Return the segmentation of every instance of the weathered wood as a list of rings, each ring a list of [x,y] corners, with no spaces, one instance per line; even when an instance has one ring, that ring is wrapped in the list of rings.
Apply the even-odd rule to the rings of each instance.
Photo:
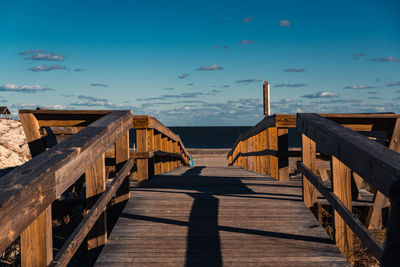
[[[352,211],[351,177],[351,170],[345,165],[336,158],[337,157],[332,156],[332,172],[333,188],[333,192],[341,201],[348,210]],[[349,227],[345,222],[341,216],[335,210],[334,218],[335,234],[335,238],[336,244],[346,258],[350,262],[354,262],[354,256],[353,233]]]
[[[41,139],[41,135],[39,129],[40,127],[38,121],[34,115],[30,113],[20,113],[20,119],[23,126],[24,131],[26,139],[27,140],[31,155],[33,157],[45,151],[46,149]]]
[[[260,150],[266,150],[267,148],[267,138],[266,131],[262,131],[260,134],[259,140],[260,142]],[[263,174],[267,174],[267,156],[262,155],[261,157],[260,155],[260,173]]]
[[[116,174],[119,174],[125,164],[129,159],[130,158],[129,141],[129,130],[121,134],[121,137],[116,141],[115,146],[116,155],[115,162],[115,166]],[[129,182],[130,184],[130,176],[126,177],[122,184],[119,188],[116,193],[116,199],[117,197],[120,201],[124,200],[128,200],[130,197]],[[139,178],[139,167],[137,171],[138,176]],[[145,139],[145,143],[147,143],[146,141]]]
[[[278,132],[276,127],[273,127],[268,129],[269,149],[272,150],[278,151]],[[276,179],[279,179],[279,163],[277,155],[275,156],[271,155],[269,157],[270,175]]]
[[[382,260],[383,252],[383,245],[375,238],[373,234],[369,232],[365,225],[354,215],[352,211],[348,209],[342,201],[332,192],[328,190],[320,180],[320,178],[313,173],[313,171],[306,167],[302,162],[298,162],[297,166],[299,170],[318,190],[331,204],[332,206],[344,220],[351,229],[364,244],[378,260]]]
[[[278,128],[278,133],[277,131],[278,139],[278,164],[279,180],[282,181],[289,181],[289,163],[288,142],[288,129],[286,128]]]
[[[91,209],[101,194],[105,191],[106,187],[105,160],[105,155],[103,154],[95,162],[85,173],[86,191],[86,199],[87,213]],[[88,240],[88,251],[103,246],[107,241],[107,217],[105,212],[100,215],[98,220],[90,232],[87,238]]]
[[[298,130],[305,134],[319,144],[325,150],[341,160],[347,166],[357,173],[380,191],[386,196],[390,197],[390,187],[400,176],[400,155],[384,146],[360,134],[335,123],[316,114],[298,114],[297,119]],[[385,176],[385,180],[380,178]]]
[[[254,171],[254,156],[249,156],[248,158],[247,156],[248,162],[248,164],[247,169],[251,171]],[[253,148],[253,137],[249,137],[251,138],[247,139],[247,151],[248,153],[254,151]]]
[[[44,266],[48,266],[51,261],[53,256],[52,251],[52,231],[51,210],[51,206],[48,206],[21,234],[21,266],[37,266],[39,267]]]
[[[141,265],[156,266],[170,265],[175,266],[232,266],[267,266],[271,265],[282,266],[328,266],[333,265],[348,266],[344,258],[314,217],[301,201],[301,185],[297,182],[279,182],[267,176],[249,172],[239,168],[207,168],[196,167],[192,168],[183,168],[155,177],[144,184],[131,186],[134,197],[128,202],[111,235],[109,243],[105,246],[95,266]]]
[[[160,150],[164,151],[167,151],[168,147],[168,137],[163,135],[161,141],[161,145],[162,149]],[[163,156],[162,159],[162,165],[161,169],[162,169],[161,173],[167,172],[168,170],[168,166],[167,157]]]
[[[136,131],[136,135],[137,151],[140,152],[145,152],[149,151],[149,146],[148,148],[149,143],[147,142],[149,133],[150,132],[146,129],[137,129]],[[137,172],[138,180],[141,181],[149,179],[149,175],[148,171],[149,167],[148,163],[148,159],[137,159]]]
[[[270,87],[268,82],[266,81],[264,81],[263,90],[263,98],[264,110],[264,114],[265,116],[269,116],[271,114],[270,107]]]
[[[160,150],[162,149],[161,144],[161,140],[162,134],[160,133],[156,133],[154,137],[155,144],[154,147],[155,150]],[[160,158],[157,158],[155,161],[154,170],[155,168],[155,175],[161,174],[162,170],[161,166],[162,162]]]
[[[59,251],[52,262],[52,266],[66,266],[77,250],[89,232],[104,212],[107,206],[110,201],[119,188],[121,187],[128,176],[134,164],[134,159],[129,159],[120,170],[116,178],[112,181],[110,185],[104,193],[100,196],[87,215],[83,219],[71,235],[66,241],[63,246]]]
[[[2,177],[0,184],[0,224],[0,251],[2,251],[40,214],[59,196],[83,174],[93,163],[93,159],[104,153],[119,135],[122,129],[128,130],[129,125],[125,123],[131,121],[131,111],[114,111],[100,119],[70,138],[64,142],[36,156],[30,161],[19,167]]]
[[[316,146],[315,142],[306,136],[307,135],[302,134],[302,161],[304,165],[308,168],[315,174],[316,172]],[[317,201],[317,192],[315,188],[311,182],[303,175],[303,194],[304,202],[307,207],[313,207]]]

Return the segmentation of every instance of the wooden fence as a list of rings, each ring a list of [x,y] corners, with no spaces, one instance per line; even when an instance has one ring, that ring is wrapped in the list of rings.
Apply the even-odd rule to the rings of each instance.
[[[128,199],[129,195],[129,176],[137,160],[137,180],[146,180],[152,175],[171,170],[180,166],[189,164],[189,157],[179,137],[151,116],[132,116],[131,111],[66,111],[44,110],[20,110],[20,116],[33,159],[13,170],[0,180],[0,251],[3,251],[20,236],[22,266],[66,266],[82,243],[86,240],[88,253],[103,245],[107,240],[107,208]],[[78,225],[53,258],[52,204],[62,198],[63,194],[83,178],[85,182],[86,214]],[[132,127],[137,129],[137,151],[129,150],[129,131]]]
[[[237,166],[260,173],[269,174],[278,180],[289,180],[288,173],[288,161],[291,156],[302,157],[302,162],[298,164],[298,170],[303,173],[303,196],[306,206],[312,208],[321,219],[320,203],[326,203],[336,210],[334,218],[336,243],[343,253],[351,261],[353,241],[349,226],[361,240],[379,260],[383,260],[383,245],[375,239],[368,229],[382,229],[383,217],[382,211],[390,205],[388,195],[390,188],[400,177],[395,175],[392,168],[391,178],[385,179],[389,174],[380,168],[387,168],[393,162],[400,159],[400,155],[392,151],[400,152],[400,114],[277,114],[272,116],[268,116],[255,126],[238,137],[232,149],[228,155],[228,163],[232,166]],[[288,128],[296,128],[302,135],[302,147],[300,153],[288,151]],[[362,199],[360,192],[364,179],[379,191],[372,196],[371,202]],[[368,208],[365,216],[365,221],[361,222],[352,212],[352,206],[364,206]],[[356,150],[357,147],[369,151],[367,156]],[[379,162],[387,161],[385,167],[381,167]],[[377,152],[388,153],[385,157]],[[322,198],[318,198],[318,191],[322,194]],[[329,132],[331,128],[335,130],[334,134]]]

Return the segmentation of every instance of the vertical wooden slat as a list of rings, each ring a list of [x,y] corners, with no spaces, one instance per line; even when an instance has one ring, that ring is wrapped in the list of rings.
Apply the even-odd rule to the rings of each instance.
[[[21,234],[21,267],[30,266],[48,266],[52,260],[52,227],[51,210],[51,206],[48,206]]]
[[[253,137],[253,151],[258,152],[260,150],[259,147],[259,134],[258,134]],[[261,172],[260,171],[260,156],[255,156],[254,159],[254,171],[257,173]]]
[[[137,147],[137,151],[140,152],[144,152],[149,151],[148,147],[148,143],[147,136],[148,130],[146,129],[137,129],[136,131]],[[141,181],[146,180],[149,178],[148,167],[148,159],[137,159],[137,172],[138,180]]]
[[[264,81],[263,92],[264,114],[265,116],[269,116],[271,111],[270,110],[270,90],[269,83],[266,81]]]
[[[266,142],[266,132],[265,130],[261,132],[260,135],[259,142],[260,140],[260,148],[259,146],[260,151],[267,149]],[[263,174],[267,174],[266,164],[266,160],[268,156],[266,155],[262,155],[260,158],[260,173]]]
[[[332,167],[333,187],[333,191],[335,195],[339,198],[350,211],[352,211],[351,183],[351,171],[346,165],[339,161],[336,157],[332,156]],[[336,244],[337,246],[349,262],[353,262],[353,233],[349,227],[337,212],[336,210],[334,213],[335,235]]]
[[[246,169],[253,171],[254,169],[254,156],[247,156],[248,160],[248,168]],[[247,152],[252,152],[253,150],[253,142],[252,137],[249,137],[247,140]]]
[[[269,137],[269,149],[276,152],[277,154],[278,150],[278,132],[276,127],[272,127],[268,129]],[[278,157],[276,156],[270,156],[270,174],[273,178],[278,179],[279,179],[279,170]]]
[[[105,191],[106,187],[105,159],[104,154],[85,172],[86,190],[86,199],[87,212],[89,212],[91,207],[92,207],[103,192]],[[100,217],[87,236],[88,248],[89,251],[96,248],[101,247],[107,242],[107,228],[106,211]]]
[[[166,153],[168,146],[168,137],[164,136],[163,136],[161,140],[162,151],[165,151]],[[167,171],[168,171],[168,163],[166,159],[167,158],[163,156],[162,158],[162,162],[161,166],[162,172],[163,173]]]
[[[302,161],[304,165],[308,168],[314,173],[316,173],[316,146],[315,142],[306,136],[307,135],[302,134]],[[308,180],[304,175],[303,178],[303,199],[306,206],[310,208],[317,202],[317,193],[316,189]]]
[[[161,150],[161,133],[156,133],[154,137],[154,149],[157,150]],[[161,159],[158,157],[154,159],[155,161],[155,173],[156,175],[161,173]]]
[[[152,129],[147,129],[147,134],[146,132],[147,138],[147,147],[148,151],[154,150],[155,143],[154,136],[154,130]],[[148,159],[148,178],[151,178],[154,174],[154,157]]]
[[[40,131],[39,132],[40,127],[38,121],[34,115],[30,113],[21,113],[19,114],[26,138],[30,151],[32,157],[33,157],[45,151],[46,150],[45,146],[42,141]]]
[[[271,156],[269,155],[267,156],[266,157],[266,170],[267,170],[266,174],[271,175]],[[266,131],[265,142],[266,140],[266,149],[270,150],[271,149],[270,147],[269,132],[270,128],[267,128]]]
[[[123,166],[129,158],[129,131],[128,131],[122,135],[117,141],[115,145],[116,175],[117,175],[122,168]],[[129,176],[128,176],[121,185],[119,189],[117,190],[116,197],[118,198],[119,202],[129,199],[130,196],[129,191]]]
[[[278,131],[278,160],[279,176],[279,180],[282,181],[289,181],[289,161],[288,154],[289,156],[288,149],[288,129],[286,128],[279,128]]]

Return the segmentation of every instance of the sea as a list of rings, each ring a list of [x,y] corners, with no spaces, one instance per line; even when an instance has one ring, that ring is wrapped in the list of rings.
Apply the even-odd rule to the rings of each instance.
[[[208,149],[231,148],[239,135],[244,132],[251,128],[251,126],[224,126],[190,127],[169,127],[173,132],[179,135],[182,141],[186,148],[201,148]],[[288,142],[290,147],[301,147],[301,136],[296,129],[292,128],[289,131],[289,138]],[[136,139],[135,134],[135,130],[130,130],[130,146],[133,147],[133,144]]]

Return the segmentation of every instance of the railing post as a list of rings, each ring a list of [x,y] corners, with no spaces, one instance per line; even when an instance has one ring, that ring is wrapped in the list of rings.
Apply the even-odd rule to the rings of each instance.
[[[122,168],[128,159],[129,161],[129,129],[126,133],[122,134],[122,135],[117,141],[115,145],[115,156],[116,166],[115,168],[116,176]],[[129,188],[130,176],[128,176],[121,185],[119,189],[117,190],[116,197],[119,200],[116,202],[121,202],[130,198],[130,192]]]
[[[286,128],[279,128],[278,131],[278,160],[279,176],[279,180],[282,181],[289,181],[289,173],[288,142],[288,129]]]
[[[253,151],[256,152],[260,150],[259,147],[259,134],[257,134],[253,136]],[[254,159],[254,172],[259,173],[260,171],[260,167],[259,169],[260,163],[260,156],[255,156]]]
[[[278,132],[276,127],[272,127],[268,129],[269,149],[275,152],[276,153],[278,152]],[[278,179],[279,179],[279,164],[277,155],[275,154],[270,156],[270,174],[273,178]]]
[[[266,132],[265,130],[261,132],[259,138],[259,150],[262,151],[266,149],[267,149],[266,142]],[[264,155],[260,156],[260,172],[261,174],[265,174],[267,173],[266,164],[266,160],[268,156],[267,155]]]
[[[316,173],[316,146],[315,142],[306,136],[307,135],[302,134],[302,161],[304,165],[308,168],[314,173]],[[308,180],[304,175],[303,177],[303,198],[305,205],[309,208],[313,207],[317,200],[317,193],[316,189]]]
[[[346,165],[339,161],[336,157],[332,156],[332,167],[333,187],[333,191],[335,195],[339,198],[350,211],[352,211],[351,179],[351,171]],[[353,248],[353,233],[349,227],[335,209],[334,215],[335,235],[336,245],[351,264],[354,261]]]
[[[168,165],[167,158],[166,156],[162,156],[161,172],[163,173],[168,171]],[[162,151],[167,151],[168,145],[168,138],[167,136],[163,136],[161,140],[161,143]]]
[[[39,131],[40,127],[38,121],[34,115],[35,114],[29,113],[20,113],[19,115],[22,123],[26,139],[27,140],[31,155],[33,157],[45,151],[46,149],[42,141],[40,132]]]
[[[137,151],[140,152],[145,152],[149,151],[147,136],[148,134],[148,130],[146,129],[137,129],[136,131],[137,147]],[[148,169],[149,169],[148,159],[137,159],[137,172],[138,180],[140,181],[147,180],[149,177]]]
[[[157,156],[159,157],[154,157],[154,171],[156,175],[160,174],[161,172],[161,166],[162,162],[161,157]],[[157,150],[162,150],[161,143],[161,133],[156,133],[154,136],[154,149]]]
[[[86,192],[86,204],[87,212],[89,212],[91,208],[95,203],[101,194],[105,191],[106,187],[105,160],[105,156],[104,154],[85,172]],[[97,254],[102,247],[107,241],[107,219],[106,212],[103,212],[89,233],[87,237],[87,246],[90,262]]]
[[[154,129],[147,129],[147,145],[148,151],[154,150],[155,145],[154,134]],[[154,165],[155,161],[154,157],[152,157],[148,159],[148,178],[151,178],[154,174]]]
[[[52,259],[52,227],[51,208],[51,204],[21,233],[21,266],[36,266],[40,267],[43,266],[47,266],[51,263]]]

